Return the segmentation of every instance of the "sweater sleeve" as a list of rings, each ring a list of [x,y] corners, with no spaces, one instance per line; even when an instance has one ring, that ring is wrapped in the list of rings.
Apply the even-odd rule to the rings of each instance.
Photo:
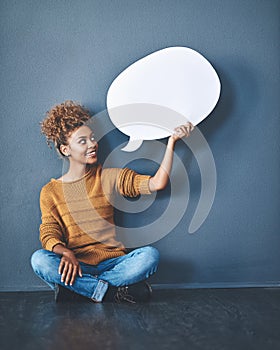
[[[63,234],[62,229],[52,212],[52,202],[50,197],[45,189],[43,188],[40,195],[40,205],[42,217],[42,222],[40,226],[40,239],[43,248],[47,250],[52,251],[55,245],[59,244],[66,245]]]
[[[132,197],[136,197],[141,194],[151,194],[150,190],[149,189],[149,179],[152,177],[149,175],[143,175],[139,174],[132,170],[128,168],[125,168],[120,171],[117,181],[117,189],[120,194],[124,196]]]

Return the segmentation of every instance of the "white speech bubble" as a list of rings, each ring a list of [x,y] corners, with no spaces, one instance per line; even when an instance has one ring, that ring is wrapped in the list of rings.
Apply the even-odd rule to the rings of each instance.
[[[189,121],[195,126],[210,114],[216,105],[220,95],[221,85],[217,73],[209,62],[199,53],[189,48],[183,47],[170,47],[155,52],[135,62],[118,75],[109,88],[107,95],[107,107],[110,118],[114,125],[122,132],[130,137],[129,143],[122,150],[130,152],[138,149],[144,140],[154,140],[164,138],[171,135],[175,127],[184,124]]]

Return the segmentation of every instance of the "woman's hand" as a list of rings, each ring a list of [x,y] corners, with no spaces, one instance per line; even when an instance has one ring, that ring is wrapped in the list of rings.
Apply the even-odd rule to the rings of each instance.
[[[184,125],[182,125],[174,129],[174,134],[171,136],[170,137],[172,141],[176,141],[184,137],[188,137],[193,129],[194,129],[194,125],[193,127],[192,123],[189,122]]]
[[[82,278],[82,272],[81,267],[77,259],[74,254],[71,250],[68,250],[63,252],[60,263],[58,272],[61,274],[61,282],[64,282],[66,286],[70,283],[71,287],[72,286],[74,282],[77,275],[81,276]]]

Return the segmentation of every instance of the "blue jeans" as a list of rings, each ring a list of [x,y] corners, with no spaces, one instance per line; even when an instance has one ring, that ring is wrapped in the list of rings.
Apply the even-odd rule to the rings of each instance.
[[[58,272],[61,256],[53,252],[42,249],[35,251],[31,258],[31,264],[34,272],[50,286],[54,291],[58,284],[59,284],[72,291],[89,298],[93,299],[94,301],[101,302],[107,290],[109,285],[117,287],[124,286],[139,282],[147,278],[155,272],[157,268],[159,260],[159,255],[158,250],[150,246],[138,248],[123,256],[106,260],[101,262],[97,265],[90,265],[79,261],[82,271],[82,277],[77,276],[72,286],[64,284],[61,280],[61,276]]]

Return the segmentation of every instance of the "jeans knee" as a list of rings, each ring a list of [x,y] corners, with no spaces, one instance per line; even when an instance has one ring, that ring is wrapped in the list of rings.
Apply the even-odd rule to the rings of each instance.
[[[40,250],[36,251],[32,254],[32,255],[30,260],[32,268],[34,269],[32,270],[35,270],[38,264],[38,262],[40,254]]]
[[[34,252],[31,257],[31,265],[34,271],[35,272],[40,270],[41,268],[41,266],[45,266],[46,255],[46,251],[42,249],[41,249]]]
[[[145,252],[147,260],[148,261],[152,264],[154,265],[158,265],[159,261],[159,251],[155,248],[151,246],[147,246],[143,248]]]

